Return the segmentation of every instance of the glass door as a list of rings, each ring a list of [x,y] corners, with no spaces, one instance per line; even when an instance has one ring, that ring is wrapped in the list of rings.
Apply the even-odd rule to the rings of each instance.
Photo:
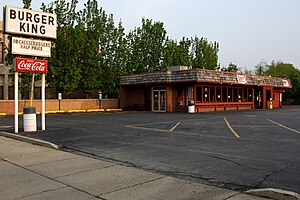
[[[166,91],[164,90],[153,90],[153,105],[152,110],[158,112],[166,112]]]

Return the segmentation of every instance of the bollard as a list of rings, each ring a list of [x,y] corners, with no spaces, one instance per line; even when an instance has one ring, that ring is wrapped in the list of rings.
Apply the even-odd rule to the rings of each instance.
[[[24,107],[23,110],[23,118],[24,132],[32,132],[37,131],[36,118],[36,111],[35,107],[27,106],[29,107]]]

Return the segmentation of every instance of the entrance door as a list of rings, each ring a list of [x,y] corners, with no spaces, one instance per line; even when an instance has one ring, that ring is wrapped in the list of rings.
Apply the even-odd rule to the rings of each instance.
[[[153,103],[152,110],[158,112],[166,112],[166,91],[164,90],[153,90]]]

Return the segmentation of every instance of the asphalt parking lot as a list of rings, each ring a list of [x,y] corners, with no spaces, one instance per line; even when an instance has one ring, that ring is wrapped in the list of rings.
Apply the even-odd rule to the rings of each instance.
[[[293,106],[275,110],[262,110],[190,114],[186,113],[162,113],[140,112],[98,113],[56,114],[46,116],[46,131],[40,131],[24,135],[55,143],[65,150],[101,159],[113,161],[146,170],[219,187],[241,190],[272,187],[300,193],[300,107]],[[13,132],[13,116],[0,117],[0,131]],[[22,127],[22,117],[20,117],[20,130]]]

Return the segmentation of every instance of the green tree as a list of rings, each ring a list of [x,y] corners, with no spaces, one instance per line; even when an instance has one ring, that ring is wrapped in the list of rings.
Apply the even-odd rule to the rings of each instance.
[[[232,63],[231,61],[229,65],[227,65],[229,66],[221,69],[222,71],[235,72],[239,71],[239,69],[237,65]]]
[[[163,54],[165,43],[167,38],[166,35],[166,31],[164,27],[162,22],[153,22],[152,20],[143,18],[141,27],[136,28],[127,35],[127,44],[129,52],[128,51],[127,68],[127,73],[136,73],[149,72],[155,70],[159,70],[162,68]]]
[[[32,0],[23,0],[23,8],[29,9],[31,6],[31,4]]]
[[[104,94],[113,95],[117,93],[119,88],[119,82],[120,76],[124,73],[126,62],[126,43],[124,31],[121,21],[116,28],[113,18],[113,15],[107,15],[103,9],[104,8],[98,8],[97,0],[89,0],[82,11],[79,14],[78,26],[79,26],[84,30],[83,47],[80,54],[81,78],[80,88],[87,94],[94,92],[97,90],[101,90]]]
[[[191,42],[192,41],[187,38],[183,37],[179,44],[174,40],[168,38],[166,41],[164,50],[163,55],[163,57],[162,68],[165,69],[170,66],[190,66],[191,64],[191,57],[190,52]]]
[[[51,57],[48,59],[49,63],[48,73],[46,77],[48,84],[50,88],[57,92],[62,92],[66,94],[71,92],[78,87],[79,81],[81,77],[80,74],[80,69],[78,66],[78,61],[79,59],[78,52],[80,52],[82,44],[80,42],[82,37],[81,32],[74,28],[76,17],[76,10],[77,0],[71,0],[71,3],[68,3],[64,0],[57,0],[47,5],[43,4],[41,9],[45,12],[55,13],[57,16],[57,39],[53,42],[51,51]]]
[[[267,69],[267,63],[265,61],[261,60],[260,63],[255,66],[255,74],[258,75],[264,75]]]
[[[205,38],[198,38],[196,35],[195,37],[192,41],[192,66],[195,67],[202,67],[208,69],[214,70],[218,68],[218,58],[219,44],[216,42],[210,42]]]
[[[82,32],[82,38],[80,38],[82,46],[79,55],[79,66],[78,66],[81,70],[80,75],[81,73],[81,78],[79,86],[80,89],[85,92],[87,96],[92,93],[99,88],[100,82],[100,59],[101,55],[99,47],[100,36],[103,32],[104,28],[104,24],[105,24],[107,20],[107,16],[103,10],[98,8],[98,3],[94,0],[88,0],[83,10],[79,12],[78,24],[76,27],[76,29]]]
[[[100,47],[101,55],[101,78],[100,76],[101,84],[101,90],[106,94],[116,96],[119,90],[119,86],[120,76],[126,73],[126,65],[127,51],[126,47],[127,43],[125,37],[124,29],[121,22],[115,27],[113,19],[113,15],[110,15],[104,29],[104,33],[101,38],[101,49]]]
[[[273,62],[269,65],[266,65],[266,68],[265,75],[292,79],[291,80],[293,88],[284,90],[286,91],[283,96],[283,101],[288,101],[295,104],[300,104],[300,70],[296,68],[291,64],[287,63],[271,61]]]

